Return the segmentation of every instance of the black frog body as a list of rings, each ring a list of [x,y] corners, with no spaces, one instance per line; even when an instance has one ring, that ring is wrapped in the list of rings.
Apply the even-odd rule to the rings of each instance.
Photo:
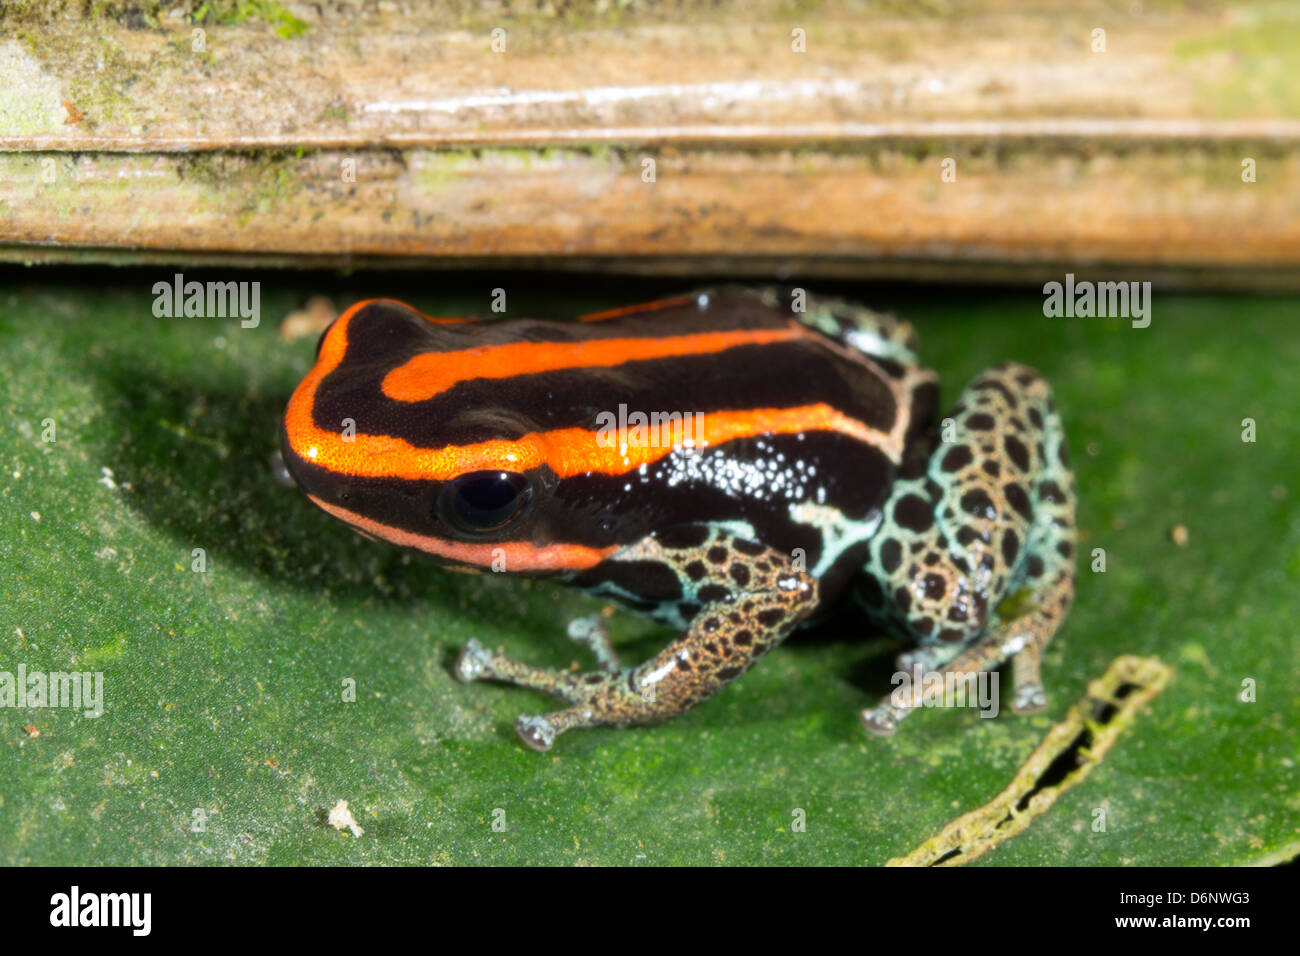
[[[683,711],[735,679],[809,615],[853,584],[865,607],[883,624],[910,636],[920,648],[907,660],[930,669],[994,666],[1010,656],[1016,659],[1016,710],[1044,705],[1037,658],[1067,610],[1073,587],[1073,488],[1062,431],[1046,382],[1025,366],[1006,365],[976,378],[940,428],[935,374],[918,363],[909,324],[847,303],[763,290],[718,289],[584,317],[580,321],[432,319],[392,300],[370,300],[348,309],[323,336],[315,364],[286,410],[282,445],[290,472],[313,503],[364,533],[460,568],[555,577],[661,619],[684,631],[663,653],[635,668],[620,665],[598,620],[576,621],[570,633],[591,646],[600,667],[587,675],[532,668],[470,642],[456,668],[463,679],[494,678],[551,691],[572,705],[553,714],[519,718],[520,735],[541,750],[570,727],[653,723]],[[863,714],[869,729],[888,734],[917,702],[895,697]],[[1007,593],[1028,589],[1035,609],[1016,622],[994,624],[992,610]]]

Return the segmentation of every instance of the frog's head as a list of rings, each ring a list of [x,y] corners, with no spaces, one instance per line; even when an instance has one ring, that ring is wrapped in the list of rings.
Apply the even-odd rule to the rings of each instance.
[[[614,550],[609,520],[592,505],[592,497],[556,494],[565,478],[600,465],[581,429],[554,428],[554,416],[563,409],[548,391],[541,400],[518,381],[571,347],[538,323],[429,318],[393,300],[370,300],[351,307],[322,335],[315,364],[289,401],[282,431],[282,455],[291,475],[312,503],[367,536],[422,553],[452,567],[541,575],[570,572],[593,566]]]

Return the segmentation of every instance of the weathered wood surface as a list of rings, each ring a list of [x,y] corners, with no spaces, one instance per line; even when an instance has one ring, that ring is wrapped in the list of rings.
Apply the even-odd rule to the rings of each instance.
[[[181,9],[119,2],[120,18],[85,17],[61,4],[0,15],[0,258],[34,261],[224,261],[300,264],[611,266],[646,271],[726,270],[844,275],[1012,278],[1123,267],[1186,281],[1254,287],[1294,287],[1300,269],[1300,18],[1283,5],[1038,4],[1023,13],[995,1],[957,4],[935,15],[877,3],[799,11],[763,2],[612,15],[578,3],[556,16],[522,15],[510,5],[260,5],[265,19],[196,23]],[[1245,160],[1254,160],[1256,182],[1242,181]],[[1094,51],[1096,29],[1105,30],[1105,52]],[[941,177],[950,158],[956,181]]]

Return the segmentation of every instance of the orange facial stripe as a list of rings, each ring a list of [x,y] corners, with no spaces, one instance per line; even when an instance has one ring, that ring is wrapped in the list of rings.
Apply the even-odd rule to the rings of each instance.
[[[321,509],[370,536],[404,547],[412,548],[447,559],[487,567],[499,558],[504,558],[506,571],[538,570],[543,571],[580,570],[593,567],[617,550],[616,546],[601,548],[562,544],[539,547],[522,542],[478,543],[458,542],[419,534],[377,522],[309,495],[309,499]]]
[[[683,305],[692,301],[694,297],[689,295],[683,295],[630,306],[626,306],[580,316],[578,320],[582,322],[597,322],[632,314]]]
[[[427,400],[447,390],[459,382],[477,379],[502,379],[520,375],[576,368],[611,367],[631,361],[714,353],[742,345],[765,344],[805,337],[809,334],[799,326],[784,329],[750,330],[699,333],[659,338],[621,338],[567,342],[525,342],[475,347],[455,352],[419,354],[388,373],[382,383],[383,394],[396,401],[415,402]]]
[[[351,320],[362,309],[379,302],[390,302],[403,308],[411,308],[404,303],[389,299],[370,299],[356,303],[343,312],[328,329],[321,343],[316,363],[295,390],[286,409],[285,426],[293,448],[299,449],[301,437],[308,442],[319,436],[328,434],[315,427],[313,417],[316,390],[322,380],[340,364],[347,350],[347,330]],[[418,312],[427,321],[437,324],[452,324],[477,321],[473,319],[431,317]]]

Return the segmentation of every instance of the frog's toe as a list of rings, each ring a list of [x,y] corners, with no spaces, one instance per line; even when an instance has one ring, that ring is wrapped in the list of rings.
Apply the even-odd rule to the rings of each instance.
[[[860,715],[862,723],[867,730],[876,736],[887,737],[894,735],[899,725],[899,719],[894,708],[888,703],[884,703],[876,707],[863,710]]]
[[[489,650],[476,639],[470,639],[462,650],[455,666],[455,673],[458,679],[467,683],[475,681],[487,676],[491,676],[491,666],[492,656]]]
[[[1015,688],[1012,707],[1013,714],[1033,714],[1043,711],[1047,706],[1048,702],[1046,693],[1042,683],[1026,683]]]
[[[533,750],[541,752],[549,751],[553,746],[556,736],[556,730],[550,720],[543,716],[519,716],[516,721],[516,731],[523,742]]]
[[[596,613],[572,619],[569,623],[567,630],[568,637],[575,642],[585,644],[589,643],[602,628],[602,617]]]
[[[919,667],[923,673],[940,669],[944,662],[944,657],[938,647],[925,647],[914,649],[900,654],[896,659],[897,670],[910,674],[915,668]]]
[[[603,616],[598,614],[594,614],[573,619],[568,625],[567,634],[570,639],[587,647],[596,659],[601,670],[607,672],[620,670],[621,666],[618,656],[613,650]]]

